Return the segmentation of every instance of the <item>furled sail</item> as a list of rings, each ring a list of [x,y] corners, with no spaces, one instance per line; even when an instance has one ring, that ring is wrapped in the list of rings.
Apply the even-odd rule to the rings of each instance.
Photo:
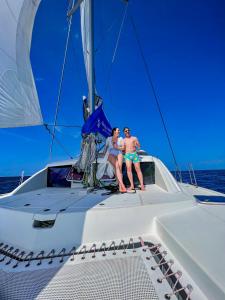
[[[36,13],[41,0],[0,0],[0,127],[14,127],[36,125],[42,124],[43,122],[36,89],[30,62],[30,50],[33,26]]]
[[[82,42],[84,59],[86,71],[86,74],[88,83],[89,85],[90,75],[91,77],[90,70],[90,33],[88,29],[90,27],[89,20],[90,20],[88,15],[90,11],[89,7],[90,3],[91,2],[87,0],[83,0],[80,5],[81,23],[81,28]]]

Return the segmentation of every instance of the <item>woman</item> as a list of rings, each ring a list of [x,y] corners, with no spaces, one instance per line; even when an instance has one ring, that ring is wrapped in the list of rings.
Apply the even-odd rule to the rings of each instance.
[[[119,138],[119,134],[120,132],[119,128],[116,127],[112,129],[112,133],[110,137],[107,138],[105,148],[105,153],[108,149],[109,156],[108,154],[108,160],[112,165],[115,171],[115,174],[119,184],[119,190],[122,194],[123,193],[127,192],[126,188],[123,182],[122,169],[123,158],[122,149],[122,138]]]

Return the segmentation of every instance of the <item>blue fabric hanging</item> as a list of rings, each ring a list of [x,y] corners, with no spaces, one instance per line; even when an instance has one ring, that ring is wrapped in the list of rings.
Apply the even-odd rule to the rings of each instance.
[[[106,117],[101,104],[88,118],[84,124],[82,128],[82,134],[99,133],[106,138],[110,136],[111,136],[112,127]]]

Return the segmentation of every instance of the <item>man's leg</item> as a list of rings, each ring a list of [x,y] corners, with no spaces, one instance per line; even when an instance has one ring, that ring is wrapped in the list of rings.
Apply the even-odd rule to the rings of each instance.
[[[134,165],[139,181],[141,186],[141,190],[145,190],[144,184],[143,181],[143,176],[140,166],[140,162],[136,162],[138,163],[134,163]]]
[[[126,160],[126,163],[127,173],[130,183],[130,189],[134,189],[134,185],[132,171],[132,161],[128,160]]]

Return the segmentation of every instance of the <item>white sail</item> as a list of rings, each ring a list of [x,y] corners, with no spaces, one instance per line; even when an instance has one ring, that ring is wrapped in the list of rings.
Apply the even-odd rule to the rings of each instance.
[[[42,124],[43,122],[36,89],[30,62],[30,50],[33,26],[36,13],[41,0],[0,0],[0,127],[14,127],[36,125]]]

